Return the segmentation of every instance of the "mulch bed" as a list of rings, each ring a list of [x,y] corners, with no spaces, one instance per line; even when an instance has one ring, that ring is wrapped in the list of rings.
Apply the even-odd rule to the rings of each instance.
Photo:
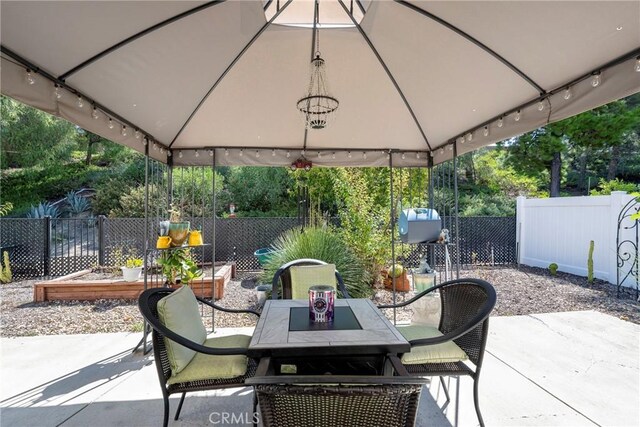
[[[608,314],[640,325],[640,306],[635,298],[635,291],[624,290],[617,299],[615,286],[597,279],[590,285],[585,278],[563,273],[551,276],[546,269],[528,267],[512,268],[494,268],[461,270],[461,277],[477,277],[488,281],[496,287],[498,299],[492,316],[507,316],[554,312],[593,310]],[[62,334],[74,334],[108,332],[142,331],[142,318],[134,300],[101,300],[90,302],[77,301],[33,303],[33,280],[0,285],[0,335],[5,337]],[[229,308],[255,308],[257,303],[254,289],[257,283],[257,273],[241,273],[226,286],[224,297],[218,304]],[[215,316],[216,327],[245,326],[255,326],[254,316],[220,313]],[[376,288],[372,297],[376,304],[386,304],[392,302],[392,294],[387,290]],[[396,301],[401,302],[413,295],[409,293],[397,295]],[[398,321],[406,319],[410,312],[404,311],[398,314]],[[211,315],[204,312],[205,325],[211,326]]]

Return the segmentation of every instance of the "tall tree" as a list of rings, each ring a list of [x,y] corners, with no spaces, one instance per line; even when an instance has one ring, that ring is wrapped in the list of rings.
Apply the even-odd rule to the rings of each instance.
[[[558,122],[543,127],[513,139],[502,145],[507,151],[506,163],[516,170],[528,176],[539,179],[548,176],[550,197],[558,197],[560,193],[563,154],[567,152],[568,147],[565,133],[566,123]]]
[[[15,101],[9,98],[0,96],[1,119],[0,126],[2,146],[2,167],[22,168],[46,164],[56,160],[67,160],[74,145],[73,138],[74,126],[70,123]]]

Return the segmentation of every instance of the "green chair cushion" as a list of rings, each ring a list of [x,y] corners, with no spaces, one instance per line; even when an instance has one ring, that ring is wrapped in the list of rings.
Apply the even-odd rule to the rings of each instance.
[[[418,346],[412,347],[411,351],[402,355],[401,362],[404,364],[444,363],[459,362],[468,358],[467,354],[456,344],[452,340],[444,343],[434,345]],[[444,335],[436,328],[423,325],[413,325],[409,326],[397,327],[398,331],[409,341],[417,339],[438,337]]]
[[[172,374],[166,383],[171,384],[202,380],[221,379],[233,378],[246,374],[248,360],[246,356],[242,355],[210,355],[202,353],[196,353],[192,360],[183,370],[176,374]],[[218,348],[229,348],[234,347],[247,348],[251,339],[251,336],[241,335],[231,335],[229,336],[209,338],[204,342],[205,347]]]
[[[290,267],[292,299],[308,299],[308,291],[311,286],[320,285],[327,285],[336,288],[335,264],[327,264],[325,265],[295,266]]]
[[[164,326],[181,336],[200,344],[204,343],[207,337],[206,330],[201,319],[197,301],[193,292],[189,286],[182,286],[177,290],[158,301],[157,307],[159,319]],[[173,375],[180,373],[189,364],[196,354],[195,351],[176,343],[169,339],[165,338],[165,343],[167,350],[167,356],[169,360]]]

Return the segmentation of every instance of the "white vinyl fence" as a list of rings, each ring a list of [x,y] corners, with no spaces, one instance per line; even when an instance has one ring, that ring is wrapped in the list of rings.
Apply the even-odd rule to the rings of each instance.
[[[519,263],[531,266],[546,268],[552,263],[558,264],[558,270],[582,276],[587,276],[587,263],[590,240],[594,241],[593,265],[595,277],[615,284],[618,265],[617,249],[618,217],[621,210],[633,197],[623,192],[614,192],[609,196],[592,196],[537,199],[517,198],[517,225],[518,259]],[[621,230],[621,240],[630,239],[635,241],[636,229],[623,229],[634,224],[628,217],[623,223]],[[622,285],[635,288],[635,277],[629,277]],[[632,260],[620,269],[629,271]]]

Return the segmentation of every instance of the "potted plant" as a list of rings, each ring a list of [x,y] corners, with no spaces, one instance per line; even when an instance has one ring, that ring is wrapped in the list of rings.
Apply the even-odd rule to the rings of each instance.
[[[386,270],[381,271],[385,288],[392,290],[393,289],[394,279],[395,277],[395,290],[399,292],[408,292],[410,289],[410,284],[407,273],[406,269],[400,264],[394,264]]]
[[[140,275],[142,270],[143,262],[142,258],[130,256],[125,261],[125,265],[121,267],[123,277],[125,281],[130,282],[137,281]]]
[[[158,260],[162,273],[165,277],[165,285],[172,287],[176,287],[179,283],[188,284],[194,280],[201,277],[203,273],[198,267],[191,257],[190,251],[186,248],[182,249],[168,250],[163,252]]]
[[[168,230],[168,234],[171,239],[170,245],[174,247],[182,246],[189,234],[190,222],[182,220],[182,210],[177,206],[171,203],[169,225]]]

